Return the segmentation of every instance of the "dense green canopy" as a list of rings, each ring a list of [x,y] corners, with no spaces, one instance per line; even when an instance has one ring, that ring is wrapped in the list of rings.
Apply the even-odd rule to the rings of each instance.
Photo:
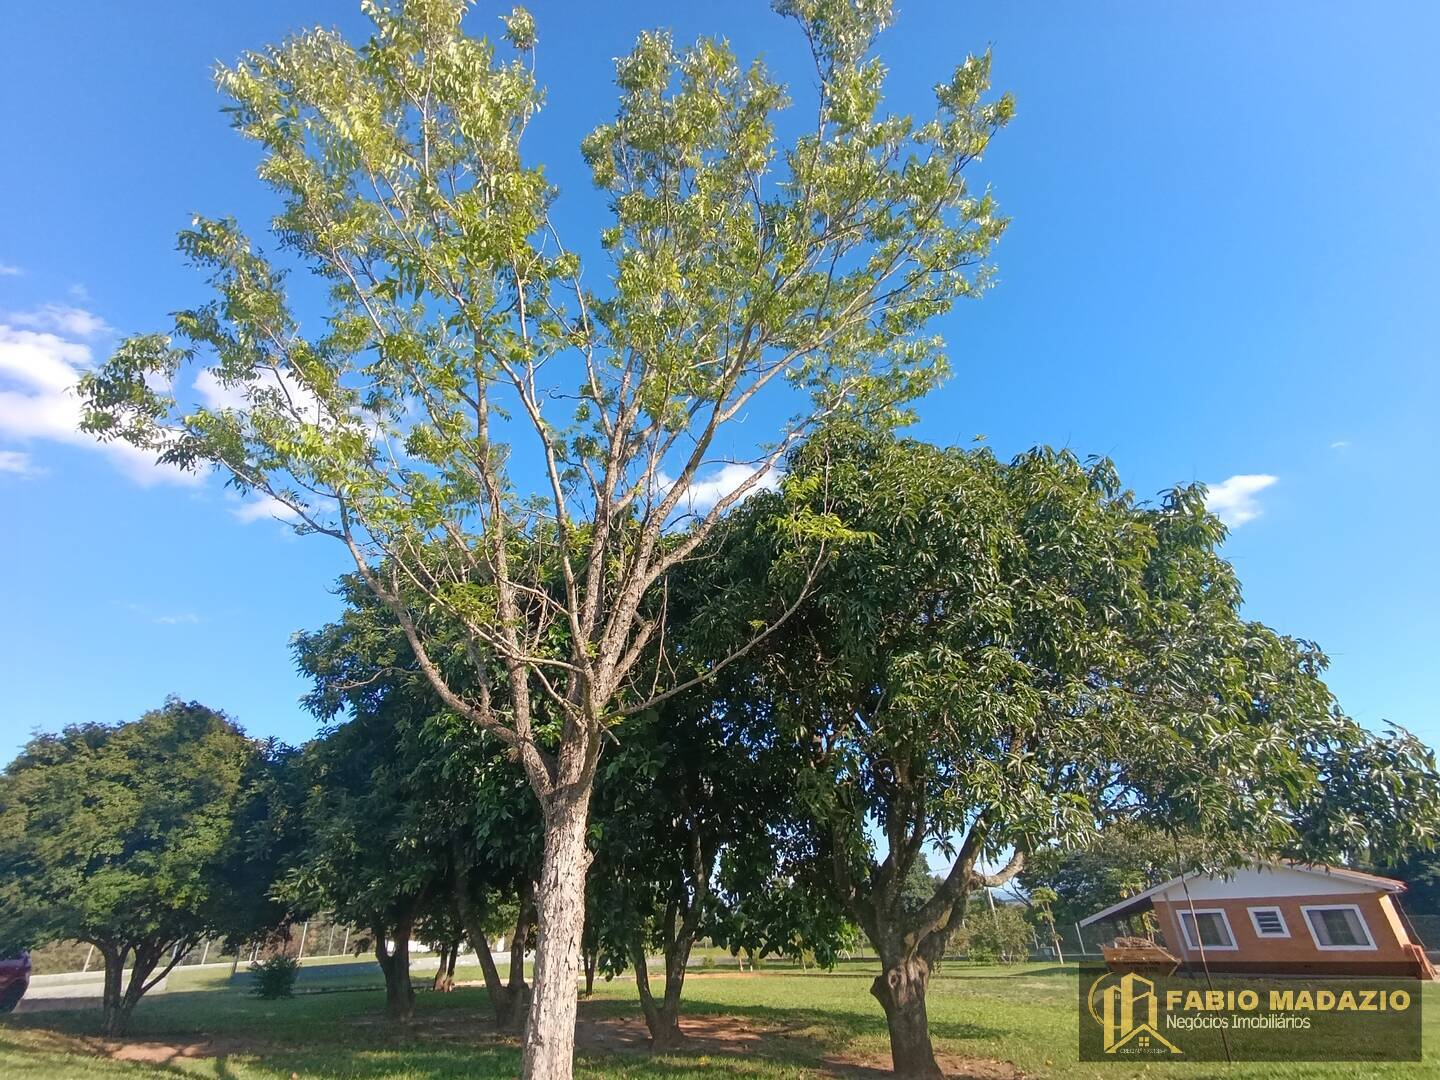
[[[29,946],[60,939],[92,942],[105,959],[105,1027],[120,1031],[140,997],[201,937],[223,935],[236,939],[276,924],[285,912],[269,898],[288,834],[283,798],[277,798],[276,755],[247,737],[220,712],[174,699],[133,722],[112,727],[92,723],[33,738],[0,777],[0,942]],[[122,986],[122,968],[131,967],[128,985]]]
[[[1374,737],[1339,710],[1321,678],[1326,660],[1316,647],[1244,618],[1234,569],[1218,553],[1225,529],[1205,508],[1200,487],[1178,488],[1151,506],[1123,488],[1112,463],[1039,448],[1005,463],[986,450],[957,450],[839,428],[794,453],[781,491],[757,497],[732,519],[716,549],[711,588],[713,633],[734,633],[735,612],[767,612],[813,574],[808,599],[753,658],[755,677],[739,693],[767,702],[781,735],[806,753],[798,794],[831,871],[831,887],[879,952],[885,970],[873,989],[888,1011],[897,1070],[935,1075],[924,1021],[923,988],[976,886],[1008,882],[1037,847],[1081,842],[1107,821],[1132,818],[1213,838],[1228,859],[1300,846],[1329,856],[1429,840],[1437,825],[1435,767],[1429,751],[1404,733]],[[905,901],[905,883],[928,847],[945,853],[953,868],[918,911]],[[1365,806],[1326,793],[1337,781],[1364,794]]]

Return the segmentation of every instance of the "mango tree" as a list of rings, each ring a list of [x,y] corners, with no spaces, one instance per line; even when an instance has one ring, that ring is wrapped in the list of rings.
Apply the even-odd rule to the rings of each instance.
[[[755,499],[726,526],[732,546],[714,563],[715,629],[722,634],[739,610],[765,611],[805,573],[815,540],[765,524],[807,514],[841,532],[800,609],[767,642],[749,693],[762,695],[781,735],[806,752],[808,768],[799,790],[834,893],[879,953],[882,969],[870,989],[886,1013],[895,1071],[906,1076],[939,1077],[928,1030],[925,990],[974,890],[1008,883],[1040,845],[1078,842],[1111,817],[1127,817],[1222,840],[1231,859],[1308,840],[1313,850],[1339,854],[1390,836],[1412,839],[1434,833],[1436,770],[1429,751],[1402,731],[1375,737],[1339,711],[1321,676],[1326,661],[1318,649],[1242,617],[1236,574],[1218,552],[1225,528],[1205,510],[1202,488],[1179,488],[1146,506],[1121,487],[1112,464],[1039,448],[1004,463],[987,451],[958,451],[841,428],[796,452],[781,492]],[[1350,776],[1376,803],[1367,820],[1332,808],[1319,794],[1332,777]],[[905,883],[928,849],[943,854],[951,867],[923,904],[906,903]]]
[[[304,750],[309,782],[307,849],[289,885],[295,898],[325,908],[371,930],[387,987],[387,1008],[393,1019],[407,1020],[414,1008],[407,947],[418,925],[442,926],[449,941],[463,932],[479,956],[496,1024],[518,1030],[529,998],[523,975],[524,944],[532,923],[531,886],[539,861],[540,826],[537,806],[521,773],[500,743],[446,709],[417,667],[411,647],[392,614],[353,576],[340,585],[349,605],[340,619],[316,632],[297,635],[295,649],[300,668],[316,683],[306,702],[323,721],[340,720]],[[502,909],[511,914],[515,928],[509,985],[502,982],[487,939]]]

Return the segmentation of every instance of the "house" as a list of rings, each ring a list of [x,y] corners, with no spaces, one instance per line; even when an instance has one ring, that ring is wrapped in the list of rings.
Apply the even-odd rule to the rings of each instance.
[[[1436,972],[1421,943],[1412,935],[1396,897],[1407,888],[1401,881],[1333,866],[1268,860],[1224,874],[1190,873],[1150,888],[1081,920],[1081,927],[1107,924],[1122,933],[1127,922],[1151,911],[1167,949],[1190,971],[1205,967],[1214,972],[1335,975],[1403,975],[1435,980]]]

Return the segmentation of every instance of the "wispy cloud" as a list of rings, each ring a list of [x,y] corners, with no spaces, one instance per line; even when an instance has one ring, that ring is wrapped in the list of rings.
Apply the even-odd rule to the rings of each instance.
[[[29,454],[17,451],[0,450],[0,473],[23,476],[34,476],[38,470],[34,465]]]
[[[184,612],[175,614],[165,614],[154,616],[151,620],[154,624],[165,625],[190,625],[202,623],[200,616],[190,612]]]
[[[1338,450],[1343,450],[1349,448],[1352,444],[1349,440],[1343,439],[1333,441],[1329,444],[1331,449]]]
[[[23,269],[16,265],[0,262],[0,276],[21,276],[23,273]]]
[[[88,338],[112,331],[111,327],[99,316],[85,309],[66,305],[47,304],[33,310],[9,313],[8,320],[12,325],[44,331],[51,331],[72,337]]]
[[[193,625],[203,623],[204,619],[194,612],[184,611],[169,613],[158,613],[147,606],[142,604],[132,602],[124,605],[127,610],[153,624],[170,626],[179,625]]]
[[[1278,477],[1266,474],[1237,474],[1217,484],[1208,485],[1206,507],[1231,528],[1236,528],[1260,516],[1262,511],[1257,498],[1259,493],[1277,483]]]
[[[68,335],[23,328],[0,321],[0,440],[19,442],[46,441],[81,447],[101,455],[130,479],[144,487],[163,482],[193,485],[203,482],[200,475],[157,464],[154,453],[119,442],[102,443],[78,429],[83,409],[76,389],[80,376],[93,364],[91,346]],[[73,326],[82,328],[106,325],[100,318],[87,312],[67,317]]]
[[[242,500],[235,496],[236,504],[230,513],[239,521],[248,524],[258,521],[267,520],[294,521],[298,515],[286,504],[268,495],[258,494],[250,498]]]

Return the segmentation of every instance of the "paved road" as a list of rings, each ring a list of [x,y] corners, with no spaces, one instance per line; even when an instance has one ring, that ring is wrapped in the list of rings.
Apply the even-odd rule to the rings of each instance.
[[[103,995],[103,974],[94,971],[86,973],[69,973],[33,976],[27,993],[14,1011],[20,1013],[99,1008]],[[356,975],[379,974],[378,966],[373,958],[359,958],[337,962],[332,957],[316,958],[311,962],[303,961],[297,982],[303,986]],[[416,956],[411,962],[411,973],[419,974],[436,970],[439,960],[438,954]],[[184,971],[209,970],[229,970],[233,964],[228,961],[223,963],[185,966]],[[508,965],[508,953],[497,953],[494,960],[502,968]],[[155,986],[149,993],[158,994],[166,992],[168,977]],[[477,963],[473,954],[461,955],[460,962]],[[244,964],[238,978],[245,978]]]

